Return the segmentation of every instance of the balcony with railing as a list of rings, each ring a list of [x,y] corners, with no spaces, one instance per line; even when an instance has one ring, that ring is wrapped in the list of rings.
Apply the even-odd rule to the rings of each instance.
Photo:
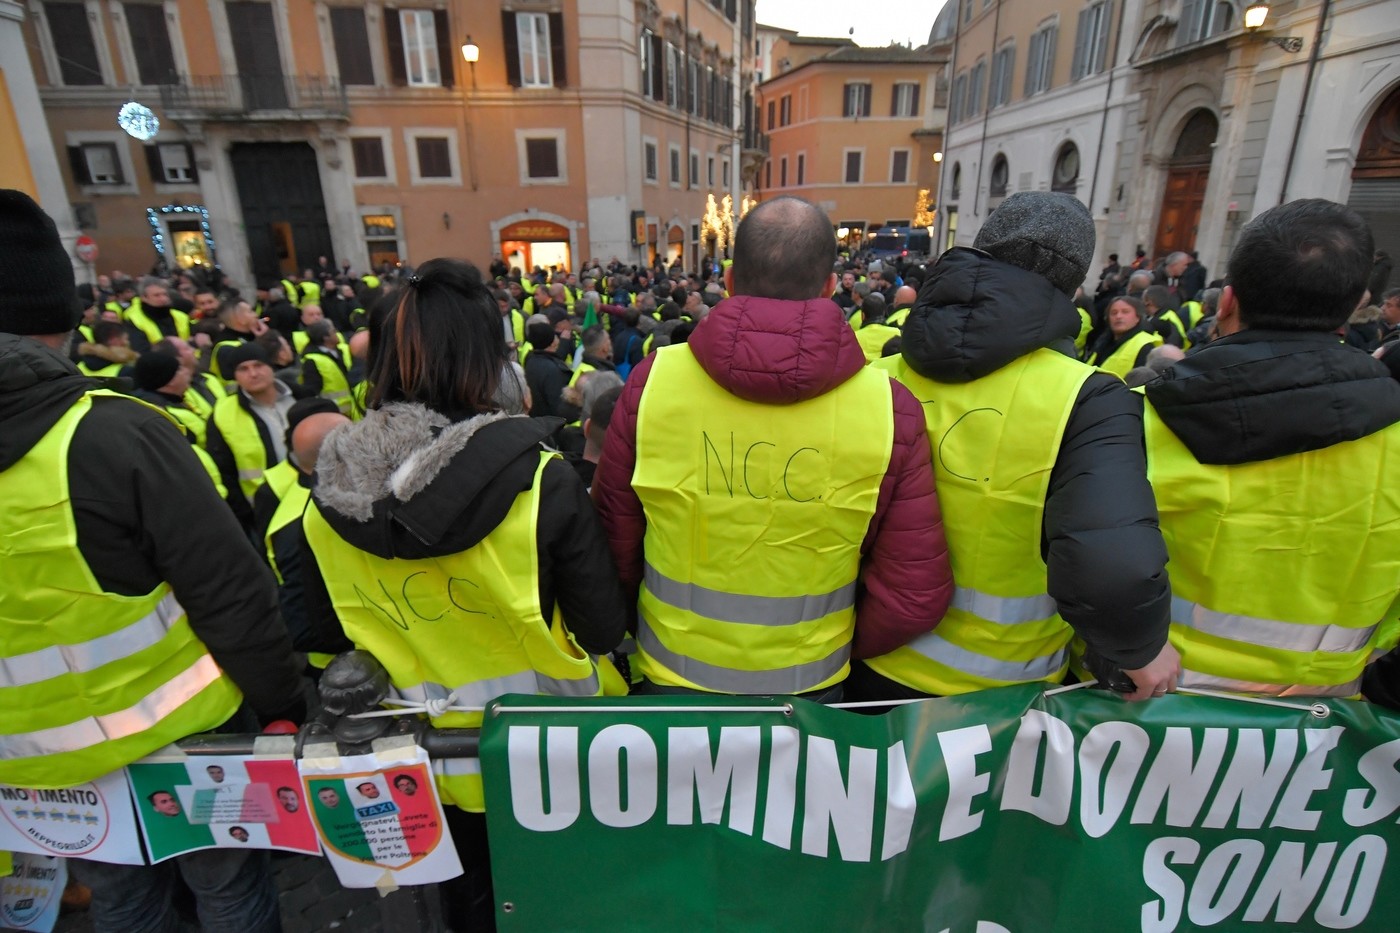
[[[336,80],[317,75],[237,74],[233,75],[183,75],[160,87],[162,105],[165,115],[173,119],[212,120],[234,117],[273,120],[349,119],[349,107],[344,87]]]
[[[752,122],[743,126],[742,133],[742,146],[744,150],[760,153],[766,156],[769,151],[769,138],[767,134],[758,130]]]

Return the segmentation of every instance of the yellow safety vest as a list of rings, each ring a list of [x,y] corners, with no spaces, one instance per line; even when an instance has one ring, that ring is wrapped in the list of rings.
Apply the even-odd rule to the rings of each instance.
[[[208,353],[208,371],[221,380],[225,393],[237,391],[233,373],[223,373],[221,367],[219,358],[220,350],[227,347],[242,347],[247,341],[240,339],[218,341],[210,347]]]
[[[355,646],[374,655],[385,667],[399,696],[420,702],[454,695],[456,706],[482,707],[506,692],[581,697],[602,695],[605,686],[594,660],[577,645],[556,611],[552,624],[545,621],[539,601],[537,534],[541,476],[552,454],[542,454],[531,488],[518,494],[503,521],[476,546],[453,556],[416,560],[378,558],[345,542],[325,521],[314,501],[304,515],[303,530],[320,566],[336,570],[324,576],[328,592],[343,629]],[[445,759],[432,763],[444,801],[478,813],[484,809],[479,759]],[[439,728],[480,727],[481,712],[449,712],[430,721]],[[625,694],[621,679],[612,669],[610,694]]]
[[[321,298],[321,286],[313,279],[304,281],[298,284],[298,297],[296,303],[299,308],[305,307],[309,305],[319,305]]]
[[[1118,376],[1121,380],[1134,368],[1136,359],[1144,346],[1148,345],[1159,346],[1163,345],[1163,338],[1158,334],[1141,331],[1122,344],[1104,359],[1093,358],[1088,362],[1100,370]]]
[[[176,740],[218,726],[232,715],[241,701],[241,693],[223,673],[192,630],[169,586],[163,582],[142,597],[103,592],[78,549],[68,481],[69,444],[77,427],[97,397],[146,404],[114,392],[96,389],[81,397],[22,459],[0,475],[0,560],[0,723],[0,783],[50,789],[85,782],[120,768]]]
[[[1082,353],[1086,345],[1088,337],[1093,328],[1093,320],[1091,315],[1088,311],[1081,307],[1076,306],[1076,310],[1080,318],[1081,326],[1074,344],[1077,352]]]
[[[192,387],[183,394],[183,400],[188,408],[207,421],[208,417],[212,415],[214,404],[207,399],[199,392]],[[228,394],[221,379],[212,373],[196,373],[193,378],[203,381],[204,385],[214,397],[215,402]]]
[[[903,308],[895,311],[886,317],[886,324],[893,327],[902,328],[906,322],[912,308]]]
[[[865,368],[828,394],[788,405],[763,406],[741,400],[710,379],[685,344],[658,349],[640,401],[636,433],[637,457],[632,482],[646,514],[644,579],[639,600],[638,668],[653,683],[731,694],[800,694],[840,683],[848,673],[861,549],[891,457],[894,429],[890,382],[884,373]]]
[[[100,368],[90,366],[84,361],[80,360],[77,364],[77,368],[84,374],[90,377],[103,378],[114,378],[119,376],[120,372],[126,364],[120,363],[112,363]]]
[[[311,361],[320,375],[322,384],[320,397],[333,401],[343,414],[349,415],[354,407],[347,371],[334,359],[325,353],[313,351],[305,354],[302,359]]]
[[[883,676],[931,695],[953,695],[1018,683],[1064,679],[1072,630],[1058,615],[1056,603],[1048,594],[1047,569],[1040,550],[1045,499],[1063,435],[1081,386],[1095,370],[1054,351],[1042,348],[970,383],[939,383],[919,375],[899,356],[874,364],[908,387],[923,404],[955,584],[953,603],[935,631],[866,664]]]
[[[293,347],[298,356],[304,355],[309,345],[309,334],[303,330],[293,331]],[[337,348],[347,369],[352,365],[352,358],[348,344],[343,335],[337,332]]]
[[[161,330],[157,322],[146,313],[143,306],[134,303],[127,311],[126,319],[128,323],[142,331],[152,345],[167,337]],[[190,329],[188,314],[171,308],[170,313],[175,323],[176,335],[187,342],[190,338]]]
[[[892,338],[901,336],[901,331],[897,328],[882,324],[875,324],[871,323],[862,327],[855,332],[856,338],[864,353],[867,363],[872,363],[882,358],[883,348]]]
[[[1172,324],[1182,334],[1183,344],[1183,349],[1189,349],[1191,342],[1188,338],[1189,332],[1203,319],[1204,315],[1200,303],[1193,301],[1188,301],[1181,306],[1181,310],[1185,312],[1185,322],[1177,311],[1169,310],[1162,313],[1161,318]]]
[[[178,423],[194,438],[196,447],[200,449],[205,447],[207,435],[207,418],[202,417],[197,413],[185,408],[171,406],[164,409],[166,414]]]
[[[580,380],[582,376],[586,373],[597,371],[597,368],[591,364],[580,360],[579,366],[574,370],[568,383],[568,386],[575,386]]]
[[[357,421],[362,419],[367,411],[367,396],[369,384],[367,378],[351,387],[352,410],[350,415],[352,419]]]
[[[1400,459],[1400,425],[1322,449],[1246,464],[1201,465],[1147,402],[1143,416],[1149,469],[1169,558],[1173,593],[1171,640],[1183,657],[1183,685],[1259,694],[1349,696],[1357,693],[1363,668],[1375,652],[1389,651],[1400,636],[1395,600],[1400,590],[1400,489],[1380,481]]]
[[[258,428],[256,416],[244,409],[240,403],[240,394],[236,393],[222,398],[215,404],[212,418],[234,457],[240,489],[250,504],[257,489],[265,481],[264,473],[268,466],[268,452],[264,445]]]
[[[284,585],[285,581],[277,562],[273,545],[274,535],[295,521],[301,521],[310,499],[310,489],[297,481],[293,466],[293,483],[290,488],[285,488],[278,491],[279,499],[278,505],[272,516],[264,536],[264,541],[267,558],[279,583]],[[269,478],[274,470],[268,470]],[[289,466],[288,461],[282,461]],[[268,485],[272,485],[271,478]]]

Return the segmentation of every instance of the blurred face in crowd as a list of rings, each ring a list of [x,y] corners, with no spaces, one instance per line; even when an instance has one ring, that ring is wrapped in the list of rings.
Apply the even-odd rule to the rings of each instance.
[[[189,343],[178,337],[166,338],[172,346],[176,349],[181,368],[193,373],[197,368],[197,361],[194,352]]]
[[[234,374],[235,380],[241,389],[251,395],[256,395],[267,390],[273,386],[274,376],[273,369],[267,363],[257,360],[246,360],[239,364]]]
[[[150,284],[144,290],[141,297],[143,306],[161,309],[170,306],[171,302],[168,290],[164,285],[156,284]]]
[[[193,373],[193,369],[188,369],[181,365],[169,382],[162,390],[168,394],[175,395],[181,395],[190,388]]]
[[[1382,314],[1385,321],[1391,325],[1395,325],[1400,324],[1400,297],[1392,297],[1383,302],[1382,309]]]
[[[324,319],[324,313],[321,307],[313,304],[304,306],[301,311],[301,321],[304,327],[308,327]]]
[[[276,367],[280,368],[289,365],[294,361],[295,357],[294,353],[285,338],[279,338],[279,348],[273,361]]]
[[[204,317],[212,317],[216,315],[219,308],[220,302],[217,296],[211,292],[199,292],[194,295],[193,299],[196,310]]]
[[[1110,306],[1107,313],[1111,332],[1116,335],[1122,335],[1131,330],[1139,324],[1139,319],[1136,309],[1124,302],[1115,301]]]
[[[1182,257],[1166,266],[1165,270],[1168,276],[1175,277],[1181,276],[1189,263],[1189,257]]]

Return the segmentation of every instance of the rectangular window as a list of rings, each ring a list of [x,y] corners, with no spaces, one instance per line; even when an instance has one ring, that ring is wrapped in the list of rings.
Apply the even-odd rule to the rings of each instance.
[[[136,60],[139,82],[144,85],[154,85],[175,83],[177,79],[172,46],[163,5],[158,3],[149,4],[127,3],[124,8],[133,53]]]
[[[1057,25],[1051,24],[1041,28],[1032,35],[1029,42],[1027,68],[1024,85],[1024,96],[1028,96],[1048,90],[1053,79],[1053,73],[1057,34]]]
[[[776,102],[770,100],[767,104],[767,127],[770,132],[777,127],[776,118]]]
[[[100,85],[104,83],[92,30],[84,2],[45,2],[44,9],[64,85]]]
[[[998,50],[993,60],[989,107],[994,108],[1010,103],[1011,91],[1015,58],[1015,50],[1014,45],[1008,45]]]
[[[892,97],[891,112],[891,117],[911,118],[919,116],[920,87],[918,83],[910,83],[901,82],[894,85]]]
[[[726,159],[721,161],[721,185],[727,190],[731,185],[730,162]]]
[[[668,153],[669,157],[669,167],[670,171],[669,182],[672,187],[679,187],[681,184],[681,153],[679,147],[671,146]]]
[[[658,180],[658,158],[657,143],[648,141],[644,143],[644,168],[646,180],[654,182]]]
[[[791,123],[792,109],[792,96],[789,94],[784,96],[780,99],[779,116],[779,126],[786,126]]]
[[[949,124],[960,122],[963,118],[966,103],[967,87],[967,75],[965,71],[954,79],[949,110]]]
[[[329,9],[332,33],[341,85],[375,85],[365,13],[363,7],[348,7],[336,6]]]
[[[985,99],[984,94],[985,89],[987,68],[985,60],[979,60],[971,70],[968,88],[967,105],[967,115],[974,116],[982,112]]]
[[[388,177],[382,137],[353,137],[351,142],[355,176],[359,178],[379,178]]]
[[[126,183],[121,163],[115,143],[103,142],[99,143],[85,143],[72,148],[76,153],[74,160],[75,179],[79,184],[100,185],[121,185]]]
[[[453,174],[451,162],[449,140],[445,137],[429,137],[421,136],[415,138],[415,142],[419,169],[418,175],[422,178],[451,178]]]
[[[697,152],[693,151],[690,153],[689,166],[690,170],[689,183],[689,187],[694,188],[699,188],[700,166],[700,158]]]
[[[161,180],[167,183],[186,183],[195,181],[194,169],[189,145],[183,143],[159,144],[157,150],[161,167]]]
[[[527,137],[525,141],[527,168],[527,176],[532,179],[556,179],[561,177],[557,140],[553,137],[535,138]]]
[[[786,156],[780,157],[779,168],[779,188],[786,188],[788,184],[788,160]]]
[[[530,88],[549,87],[554,85],[549,16],[544,13],[516,13],[516,20],[518,49],[519,47],[520,86]]]
[[[1108,39],[1108,29],[1110,17],[1110,6],[1106,1],[1094,4],[1079,13],[1071,78],[1076,81],[1088,76],[1100,73],[1104,68]]]
[[[894,149],[891,154],[890,182],[896,184],[907,184],[910,153],[908,149]]]
[[[438,44],[432,10],[400,10],[399,14],[407,81],[408,86],[442,86],[439,65]]]
[[[805,154],[798,154],[796,158],[796,183],[799,187],[805,185]]]
[[[859,82],[857,83],[847,83],[844,87],[843,116],[848,117],[870,116],[871,112],[871,85],[867,82]]]
[[[860,184],[862,180],[863,150],[847,150],[844,157],[844,180],[846,184]]]
[[[707,179],[707,187],[713,188],[715,185],[715,160],[713,156],[708,156],[707,159],[706,175]]]
[[[764,184],[764,188],[768,189],[772,189],[772,160],[770,159],[765,162],[764,169],[765,175]]]
[[[1220,34],[1231,27],[1236,6],[1226,0],[1183,0],[1178,21],[1175,44],[1179,46],[1207,39]]]

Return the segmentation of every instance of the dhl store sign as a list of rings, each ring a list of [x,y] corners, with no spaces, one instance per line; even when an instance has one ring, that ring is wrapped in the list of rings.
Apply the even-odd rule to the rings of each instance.
[[[501,255],[508,265],[518,267],[527,274],[537,266],[546,270],[556,267],[575,271],[573,251],[575,243],[574,230],[565,224],[551,219],[532,217],[500,225],[497,239]]]

